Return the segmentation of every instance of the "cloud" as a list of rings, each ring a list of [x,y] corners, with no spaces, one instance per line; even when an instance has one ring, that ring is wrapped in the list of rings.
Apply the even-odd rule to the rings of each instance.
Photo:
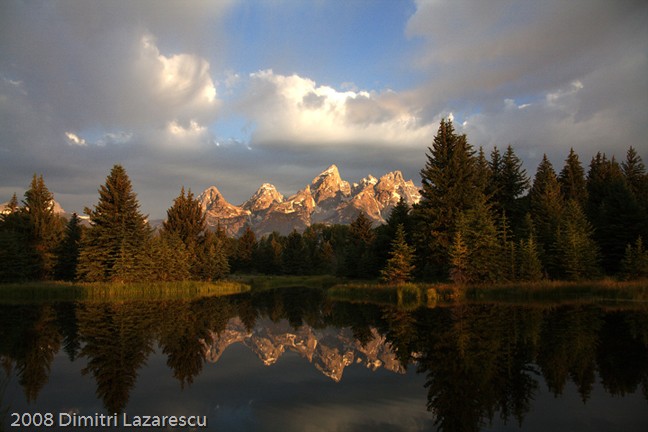
[[[314,80],[294,74],[289,76],[278,74],[269,69],[253,73],[249,76],[246,91],[237,108],[240,113],[250,119],[254,127],[250,144],[258,146],[291,145],[308,147],[324,145],[331,146],[356,145],[364,147],[390,144],[398,146],[412,145],[428,138],[431,132],[430,125],[422,122],[416,111],[407,106],[398,94],[392,91],[376,92],[351,90],[341,91],[325,85],[318,85]]]
[[[79,137],[79,136],[72,132],[66,132],[65,135],[68,139],[68,143],[72,145],[82,146],[86,146],[87,144],[86,140],[82,138]]]
[[[419,45],[409,63],[422,74],[421,82],[404,95],[421,108],[422,120],[438,117],[440,113],[453,111],[472,144],[485,147],[513,145],[525,159],[525,167],[532,173],[544,152],[555,162],[561,164],[572,146],[585,162],[599,150],[622,157],[628,146],[637,144],[648,132],[645,116],[648,106],[645,96],[648,92],[648,57],[646,53],[648,3],[631,1],[578,0],[567,2],[552,0],[542,2],[507,0],[481,2],[439,1],[416,1],[416,10],[407,23],[406,34]]]

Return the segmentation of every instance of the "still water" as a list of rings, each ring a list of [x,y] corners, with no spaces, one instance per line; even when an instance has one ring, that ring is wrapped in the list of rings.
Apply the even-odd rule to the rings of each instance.
[[[321,290],[292,288],[231,296],[182,301],[0,305],[0,419],[4,431],[59,430],[362,431],[548,431],[648,431],[648,309],[640,306],[467,304],[431,307],[406,308],[388,304],[373,305],[330,300]],[[165,427],[143,427],[160,421]]]

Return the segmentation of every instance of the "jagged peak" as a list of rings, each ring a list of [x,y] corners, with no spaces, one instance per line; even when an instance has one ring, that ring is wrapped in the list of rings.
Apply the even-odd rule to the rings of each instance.
[[[397,170],[390,172],[382,176],[380,180],[386,179],[384,180],[392,179],[395,181],[401,182],[405,182],[405,180],[400,170]]]
[[[342,181],[339,172],[338,168],[335,164],[331,164],[327,169],[323,171],[312,180],[311,184],[313,185],[321,183],[326,179],[333,178],[340,182]]]

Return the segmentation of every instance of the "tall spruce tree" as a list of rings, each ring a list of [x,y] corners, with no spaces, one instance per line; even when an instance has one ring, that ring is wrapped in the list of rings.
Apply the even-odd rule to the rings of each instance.
[[[555,243],[555,236],[561,216],[564,202],[556,175],[552,165],[545,154],[538,167],[530,193],[530,208],[537,239],[539,243],[540,255],[544,267],[552,277],[557,276],[557,265],[556,258],[552,253],[552,248]]]
[[[124,168],[115,164],[106,180],[99,190],[99,200],[93,211],[87,207],[85,211],[90,218],[91,226],[88,230],[81,247],[77,276],[84,281],[129,281],[138,279],[139,263],[138,256],[151,235],[151,231],[146,221],[145,216],[140,213],[138,200],[132,188],[131,182]]]
[[[574,200],[583,208],[585,208],[587,200],[587,190],[585,174],[584,170],[575,151],[571,148],[568,156],[558,178],[561,188],[562,195],[565,201]]]
[[[581,280],[595,277],[599,274],[598,261],[598,248],[593,239],[593,228],[586,218],[581,206],[574,198],[567,202],[556,233],[556,242],[553,249],[556,255],[561,278],[572,280]]]
[[[26,192],[21,211],[25,214],[28,223],[29,243],[32,254],[32,278],[39,279],[51,279],[54,275],[54,269],[56,262],[55,250],[62,237],[63,231],[63,220],[54,211],[54,200],[53,195],[46,186],[42,175],[38,176],[34,174],[30,187]]]
[[[450,265],[450,248],[454,238],[455,225],[458,215],[473,208],[483,194],[483,185],[478,184],[479,174],[473,149],[465,135],[456,135],[451,121],[442,120],[432,145],[428,150],[426,165],[421,171],[422,185],[420,202],[413,211],[417,224],[417,247],[419,262],[418,267],[427,277],[448,278]]]

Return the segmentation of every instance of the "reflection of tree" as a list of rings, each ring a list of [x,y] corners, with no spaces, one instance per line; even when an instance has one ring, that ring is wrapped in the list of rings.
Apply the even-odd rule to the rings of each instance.
[[[61,303],[56,305],[56,311],[58,324],[63,338],[63,348],[71,361],[75,360],[80,348],[80,344],[78,336],[78,327],[76,317],[76,303]]]
[[[61,338],[56,321],[56,315],[51,306],[43,305],[25,305],[15,306],[1,305],[0,310],[0,353],[15,361],[15,369],[28,401],[35,401],[41,389],[48,382],[50,369],[55,353],[59,350]]]
[[[108,412],[122,412],[127,404],[130,392],[136,382],[137,371],[145,362],[152,349],[152,333],[151,328],[152,316],[151,303],[139,302],[129,302],[125,303],[106,303],[98,304],[88,303],[78,306],[77,313],[80,338],[85,343],[79,355],[88,359],[88,363],[82,374],[92,373],[97,383],[97,394],[103,401]]]
[[[485,305],[473,306],[459,306],[448,309],[435,309],[427,313],[425,319],[421,319],[419,372],[426,373],[428,393],[428,409],[435,413],[437,426],[443,431],[477,431],[498,412],[505,422],[512,413],[521,424],[523,416],[530,408],[530,404],[538,382],[532,377],[533,371],[529,366],[532,347],[528,344],[534,338],[525,331],[534,327],[520,323],[524,315],[512,313],[508,308]]]
[[[602,322],[600,309],[589,306],[578,306],[574,307],[562,307],[551,311],[546,314],[541,334],[541,347],[537,361],[541,368],[549,389],[556,395],[561,394],[568,377],[572,378],[578,389],[584,402],[588,399],[595,381],[596,359],[595,355],[597,347],[598,337]]]
[[[415,328],[416,323],[416,319],[414,314],[408,312],[398,308],[386,308],[384,312],[383,317],[388,327],[386,338],[390,342],[395,355],[405,369],[412,359],[412,354],[416,339],[418,335]]]
[[[617,395],[623,395],[634,392],[639,384],[644,380],[644,394],[646,379],[648,372],[648,349],[645,343],[638,337],[641,333],[631,331],[631,326],[622,313],[611,313],[605,316],[604,324],[600,332],[600,341],[597,353],[599,371],[603,385],[610,394]]]
[[[174,377],[178,379],[183,387],[185,382],[189,384],[193,383],[193,378],[199,374],[202,369],[204,361],[204,350],[201,341],[208,337],[208,320],[204,313],[204,308],[200,308],[186,302],[167,302],[160,306],[160,318],[161,316],[159,343],[167,357],[167,364],[173,371]],[[172,320],[162,318],[164,317],[173,317]]]

